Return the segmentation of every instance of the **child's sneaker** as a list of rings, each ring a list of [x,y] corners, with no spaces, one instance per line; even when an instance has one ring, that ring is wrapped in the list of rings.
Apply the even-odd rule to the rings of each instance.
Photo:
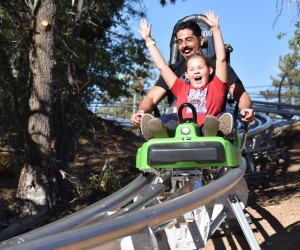
[[[159,118],[154,118],[150,120],[148,124],[148,131],[154,136],[152,137],[158,138],[162,138],[169,137],[168,135],[167,128],[164,126]]]
[[[233,117],[231,113],[227,112],[226,112],[222,114],[218,119],[220,123],[219,124],[219,130],[223,135],[226,138],[230,136],[232,134],[233,130]]]
[[[216,136],[218,132],[219,128],[219,120],[214,116],[210,115],[206,115],[204,121],[204,136]]]
[[[154,136],[148,129],[148,124],[150,120],[154,119],[154,117],[150,114],[147,113],[143,115],[141,119],[140,127],[141,131],[142,134],[146,141],[147,140],[148,140],[154,137]]]

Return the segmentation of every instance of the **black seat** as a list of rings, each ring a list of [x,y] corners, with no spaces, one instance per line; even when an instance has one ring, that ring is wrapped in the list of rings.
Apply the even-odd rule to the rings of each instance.
[[[202,35],[204,38],[204,44],[202,48],[203,54],[210,57],[214,57],[215,55],[214,47],[213,42],[212,33],[211,33],[209,25],[204,21],[205,16],[201,14],[192,14],[194,15],[187,16],[179,20],[175,25],[173,29],[172,35],[170,43],[170,65],[179,62],[182,58],[182,57],[178,50],[178,46],[176,42],[175,33],[176,28],[181,22],[188,21],[192,21],[198,24],[201,29],[202,33]]]

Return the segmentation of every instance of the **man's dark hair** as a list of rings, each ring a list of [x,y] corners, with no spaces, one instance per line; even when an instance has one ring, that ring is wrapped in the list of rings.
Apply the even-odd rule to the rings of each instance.
[[[188,29],[192,30],[193,34],[197,37],[198,37],[202,36],[201,31],[201,29],[198,24],[192,21],[184,21],[180,23],[174,28],[174,34],[176,38],[177,34],[177,33],[179,30]]]

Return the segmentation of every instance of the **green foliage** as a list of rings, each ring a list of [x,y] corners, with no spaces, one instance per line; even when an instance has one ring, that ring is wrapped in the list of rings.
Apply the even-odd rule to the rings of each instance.
[[[92,114],[86,110],[90,103],[97,101],[102,102],[116,100],[121,96],[125,96],[132,92],[131,85],[140,81],[146,82],[151,73],[149,70],[152,66],[146,52],[144,42],[134,38],[134,34],[129,25],[130,21],[137,20],[144,16],[144,9],[140,0],[104,0],[100,1],[84,1],[85,6],[72,5],[72,1],[61,1],[58,7],[57,24],[57,37],[55,45],[55,59],[56,63],[53,101],[54,105],[54,113],[52,131],[52,136],[64,136],[68,130],[72,130],[72,135],[80,133],[80,129]],[[24,137],[24,133],[27,129],[28,111],[28,102],[30,94],[30,84],[32,77],[30,69],[29,54],[30,46],[34,44],[32,40],[33,26],[36,18],[31,13],[26,1],[20,0],[13,1],[3,0],[0,4],[0,117],[3,122],[0,127],[0,133],[17,132],[20,138]]]
[[[106,192],[109,193],[113,193],[121,188],[121,175],[113,166],[109,166],[105,171],[103,174],[101,182],[102,189]]]
[[[106,169],[105,169],[103,174],[101,175],[93,173],[90,174],[89,181],[89,188],[91,192],[92,196],[93,195],[101,193],[105,193],[109,194],[113,193],[121,188],[121,174],[115,169],[111,166],[110,166]]]
[[[101,187],[99,181],[99,175],[97,174],[91,173],[89,179],[89,188],[92,194],[95,194],[101,191]]]
[[[277,36],[278,39],[282,39],[288,34],[284,32],[280,32]]]
[[[165,6],[167,3],[167,1],[165,0],[160,0],[160,4],[163,6]],[[170,0],[170,3],[175,4],[176,0]]]
[[[300,22],[297,22],[295,26],[296,28],[293,38],[289,42],[289,47],[291,52],[284,56],[279,58],[279,69],[282,71],[275,77],[271,76],[273,86],[276,86],[274,91],[269,90],[261,91],[261,94],[267,99],[277,98],[279,89],[281,90],[281,102],[288,104],[295,104],[299,105],[300,103],[300,52]]]

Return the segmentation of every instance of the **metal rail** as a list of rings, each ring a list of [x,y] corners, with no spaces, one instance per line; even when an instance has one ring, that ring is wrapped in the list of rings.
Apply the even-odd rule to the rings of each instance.
[[[258,101],[253,101],[253,107],[256,112],[261,112],[269,114],[269,113],[276,114],[277,114],[285,118],[290,118],[294,116],[299,116],[300,114],[300,105],[292,105],[288,104],[274,103]]]
[[[138,176],[135,180],[113,194],[97,202],[90,206],[68,216],[44,226],[5,241],[1,242],[0,249],[9,245],[19,244],[44,237],[48,237],[54,234],[57,234],[74,227],[91,219],[91,218],[96,216],[98,218],[103,217],[104,219],[107,215],[108,211],[118,208],[124,205],[130,201],[139,194],[152,182],[155,177],[155,174],[148,174],[147,176],[143,175]]]
[[[280,112],[282,110],[291,110],[292,112],[296,111],[300,112],[300,105],[285,104],[281,103],[275,103],[260,101],[252,101],[253,105],[256,106],[261,106],[268,107],[272,108],[275,113],[278,111]]]
[[[238,168],[232,170],[225,176],[214,182],[197,190],[179,197],[145,209],[136,211],[150,201],[164,189],[163,185],[159,185],[152,193],[145,193],[145,197],[136,203],[132,203],[121,210],[119,209],[145,190],[150,186],[155,177],[153,174],[145,175],[141,175],[131,183],[117,192],[110,196],[82,210],[50,224],[27,233],[0,243],[0,249],[51,249],[55,248],[72,249],[84,249],[101,244],[107,241],[133,234],[147,227],[156,227],[165,222],[214,200],[235,186],[242,177],[246,169],[246,164],[244,159],[243,162]],[[249,129],[248,133],[248,137],[253,137],[263,132],[272,126],[272,120],[268,116],[258,113],[256,116],[255,127]],[[116,214],[109,216],[107,212],[117,208],[120,210]]]
[[[63,232],[46,237],[40,238],[17,245],[9,246],[5,249],[23,250],[48,249],[88,249],[102,244],[108,241],[133,234],[142,230],[146,227],[156,227],[163,223],[215,200],[219,197],[228,192],[242,179],[246,169],[246,164],[244,159],[239,167],[233,169],[221,178],[199,189],[172,200],[164,202],[160,204],[146,208],[142,210],[134,211],[123,216],[119,216],[112,219],[94,223],[90,225],[68,230]]]
[[[265,131],[271,127],[272,125],[272,119],[268,116],[261,113],[257,113],[256,116],[256,122],[260,124],[259,125],[254,127],[254,128],[249,129],[248,134],[247,133],[248,138],[250,137],[254,137],[254,136],[259,134]]]

